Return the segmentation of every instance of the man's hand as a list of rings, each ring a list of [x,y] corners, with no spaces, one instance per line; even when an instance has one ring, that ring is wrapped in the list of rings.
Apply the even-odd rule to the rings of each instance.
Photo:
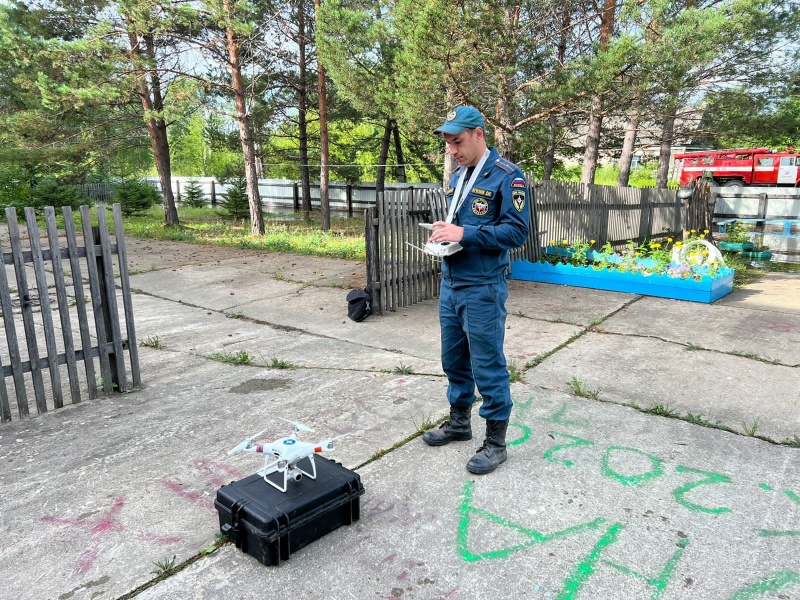
[[[437,221],[432,224],[433,232],[428,241],[429,242],[460,242],[463,237],[463,227],[461,227],[445,221]]]

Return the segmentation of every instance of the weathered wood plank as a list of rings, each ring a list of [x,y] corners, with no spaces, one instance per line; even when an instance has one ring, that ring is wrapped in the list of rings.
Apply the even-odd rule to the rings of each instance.
[[[73,404],[79,403],[81,399],[80,388],[70,314],[60,247],[55,214],[53,207],[45,207],[45,220],[56,292],[56,297],[63,339],[71,399]]]
[[[123,218],[121,205],[116,202],[113,206],[113,213],[117,251],[125,319],[128,346],[131,368],[132,385],[137,389],[141,384],[137,340],[136,335],[130,281],[128,271]]]
[[[109,335],[114,350],[112,359],[116,362],[114,370],[116,374],[113,383],[118,386],[118,391],[127,391],[127,378],[124,357],[123,342],[120,325],[113,266],[113,261],[111,257],[111,246],[105,205],[97,209],[101,260],[98,266],[102,267],[100,275],[106,291],[108,312],[104,315],[107,326],[106,330]]]
[[[0,422],[4,423],[11,421],[12,416],[11,415],[8,392],[4,377],[0,379]],[[3,372],[3,366],[2,359],[0,359],[0,372]]]
[[[42,371],[40,365],[36,329],[32,308],[33,302],[28,285],[25,264],[22,254],[22,243],[15,208],[9,206],[6,210],[7,223],[18,291],[22,312],[23,326],[25,333],[28,356],[31,363],[31,372],[37,409],[40,414],[47,412],[47,408]]]
[[[56,337],[53,321],[44,261],[42,256],[39,230],[34,209],[27,206],[25,210],[27,228],[32,255],[32,260],[39,299],[40,312],[45,340],[45,347],[47,352],[49,372],[53,396],[54,408],[63,408],[63,394],[60,373],[56,359],[58,352],[55,341]]]
[[[61,208],[64,218],[68,255],[75,299],[75,304],[81,340],[81,346],[84,357],[83,362],[87,380],[88,395],[90,399],[96,398],[98,394],[96,375],[93,358],[91,354],[92,344],[87,313],[85,290],[83,284],[83,276],[80,264],[80,258],[85,257],[86,248],[79,248],[74,222],[74,216],[71,208],[66,206]]]
[[[19,417],[23,418],[29,416],[29,409],[24,374],[18,342],[13,308],[7,276],[4,266],[0,266],[0,307],[2,311],[11,371],[13,377]],[[0,243],[0,253],[3,247]]]
[[[112,376],[108,346],[108,335],[104,321],[104,311],[108,311],[107,300],[101,292],[99,282],[101,275],[97,262],[99,257],[95,246],[90,211],[88,206],[81,206],[80,210],[86,256],[87,271],[89,275],[89,282],[95,326],[98,342],[101,375],[104,391],[109,395],[113,390]],[[98,207],[98,210],[104,210],[104,207]]]

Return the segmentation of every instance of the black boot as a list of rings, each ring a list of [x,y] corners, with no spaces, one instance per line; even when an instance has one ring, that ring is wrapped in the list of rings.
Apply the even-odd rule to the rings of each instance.
[[[471,407],[463,408],[451,407],[450,412],[450,418],[440,425],[438,429],[426,431],[422,437],[424,442],[431,446],[440,446],[448,444],[453,441],[467,441],[472,439],[472,435],[470,423],[471,411]]]
[[[467,470],[474,474],[487,474],[495,470],[499,465],[507,460],[507,455],[505,438],[508,424],[508,420],[487,420],[486,425],[486,437],[482,445],[467,464]]]

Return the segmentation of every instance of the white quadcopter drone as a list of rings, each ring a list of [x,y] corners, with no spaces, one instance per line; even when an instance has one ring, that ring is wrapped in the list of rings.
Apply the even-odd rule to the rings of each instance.
[[[349,434],[344,434],[321,442],[317,444],[298,441],[297,436],[300,431],[313,432],[314,430],[301,424],[283,419],[293,426],[292,436],[282,438],[267,444],[254,444],[253,440],[264,434],[267,430],[262,431],[246,439],[229,451],[228,456],[242,451],[266,454],[264,467],[257,473],[263,476],[265,481],[280,491],[286,493],[288,480],[300,481],[304,475],[313,480],[316,479],[316,468],[314,458],[317,453],[329,452],[335,449],[334,441]],[[282,486],[267,477],[275,472],[283,474],[283,482]],[[311,465],[311,472],[304,471],[298,464],[307,457]]]

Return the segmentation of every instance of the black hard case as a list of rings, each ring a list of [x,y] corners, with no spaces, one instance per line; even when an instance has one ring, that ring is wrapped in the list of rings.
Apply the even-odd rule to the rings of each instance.
[[[315,459],[317,476],[315,480],[305,476],[299,481],[288,481],[286,492],[282,492],[270,485],[257,474],[218,488],[215,504],[219,514],[220,530],[240,548],[266,565],[278,565],[296,551],[343,525],[349,525],[360,517],[360,497],[365,492],[359,475],[328,459],[316,455]],[[298,466],[311,473],[310,462],[305,458]]]

